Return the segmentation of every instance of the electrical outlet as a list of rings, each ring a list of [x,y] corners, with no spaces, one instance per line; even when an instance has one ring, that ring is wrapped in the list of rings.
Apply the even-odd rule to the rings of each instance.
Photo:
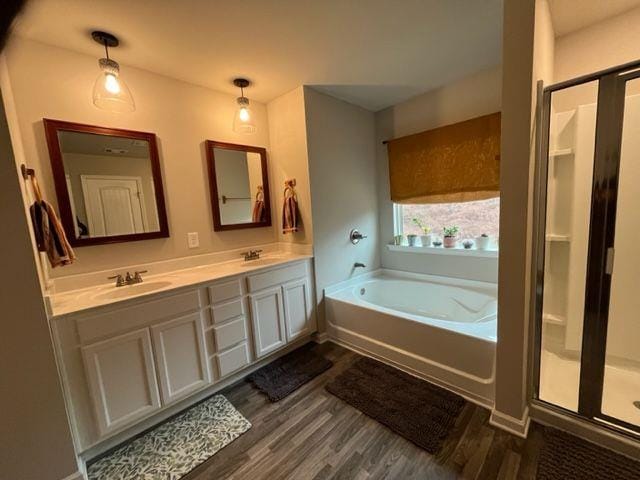
[[[198,232],[191,232],[187,234],[188,246],[191,249],[200,247],[199,246],[199,237]]]

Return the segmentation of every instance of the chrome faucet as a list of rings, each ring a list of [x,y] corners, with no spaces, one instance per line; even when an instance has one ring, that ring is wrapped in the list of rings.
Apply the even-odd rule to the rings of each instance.
[[[247,261],[256,260],[260,258],[260,253],[263,251],[259,249],[257,250],[250,250],[247,252],[240,253],[243,257],[244,255],[244,261]]]
[[[121,287],[127,285],[126,281],[125,280],[121,274],[118,274],[114,276],[107,277],[107,279],[111,280],[115,279],[116,281],[115,287]]]
[[[127,271],[125,277],[121,274],[115,275],[116,276],[106,277],[111,280],[115,278],[116,282],[115,287],[120,287],[128,285],[134,285],[132,284],[142,283],[143,281],[141,274],[143,273],[147,273],[147,269],[142,271],[135,271],[133,275]]]
[[[366,265],[362,263],[358,262],[354,263],[354,269],[361,268],[366,268]]]

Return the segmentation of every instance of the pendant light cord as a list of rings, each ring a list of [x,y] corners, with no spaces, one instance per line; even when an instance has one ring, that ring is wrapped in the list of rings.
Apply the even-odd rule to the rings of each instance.
[[[105,38],[104,43],[105,51],[107,60],[110,60],[108,50],[107,40]]]

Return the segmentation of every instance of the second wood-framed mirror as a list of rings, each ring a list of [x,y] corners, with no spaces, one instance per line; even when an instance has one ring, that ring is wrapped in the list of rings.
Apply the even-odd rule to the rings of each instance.
[[[266,148],[207,140],[205,144],[207,157],[214,231],[224,231],[240,229],[266,227],[271,226],[270,197],[267,167]]]

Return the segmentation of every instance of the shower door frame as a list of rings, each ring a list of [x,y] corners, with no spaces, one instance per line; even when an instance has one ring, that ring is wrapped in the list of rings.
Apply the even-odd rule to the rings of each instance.
[[[639,60],[542,88],[541,81],[538,86],[537,139],[534,202],[534,280],[532,287],[533,309],[532,401],[567,415],[580,418],[629,436],[637,440],[640,435],[640,427],[602,413],[602,398],[603,394],[611,276],[607,271],[608,250],[614,246],[622,131],[624,120],[625,90],[627,82],[640,77]],[[554,92],[588,83],[598,81],[598,87],[591,209],[589,217],[589,239],[585,288],[585,307],[580,367],[579,400],[577,413],[539,398],[540,366],[542,339],[542,312],[544,288],[544,274],[547,192],[551,111],[551,97]],[[603,222],[593,222],[593,218],[602,218]]]

